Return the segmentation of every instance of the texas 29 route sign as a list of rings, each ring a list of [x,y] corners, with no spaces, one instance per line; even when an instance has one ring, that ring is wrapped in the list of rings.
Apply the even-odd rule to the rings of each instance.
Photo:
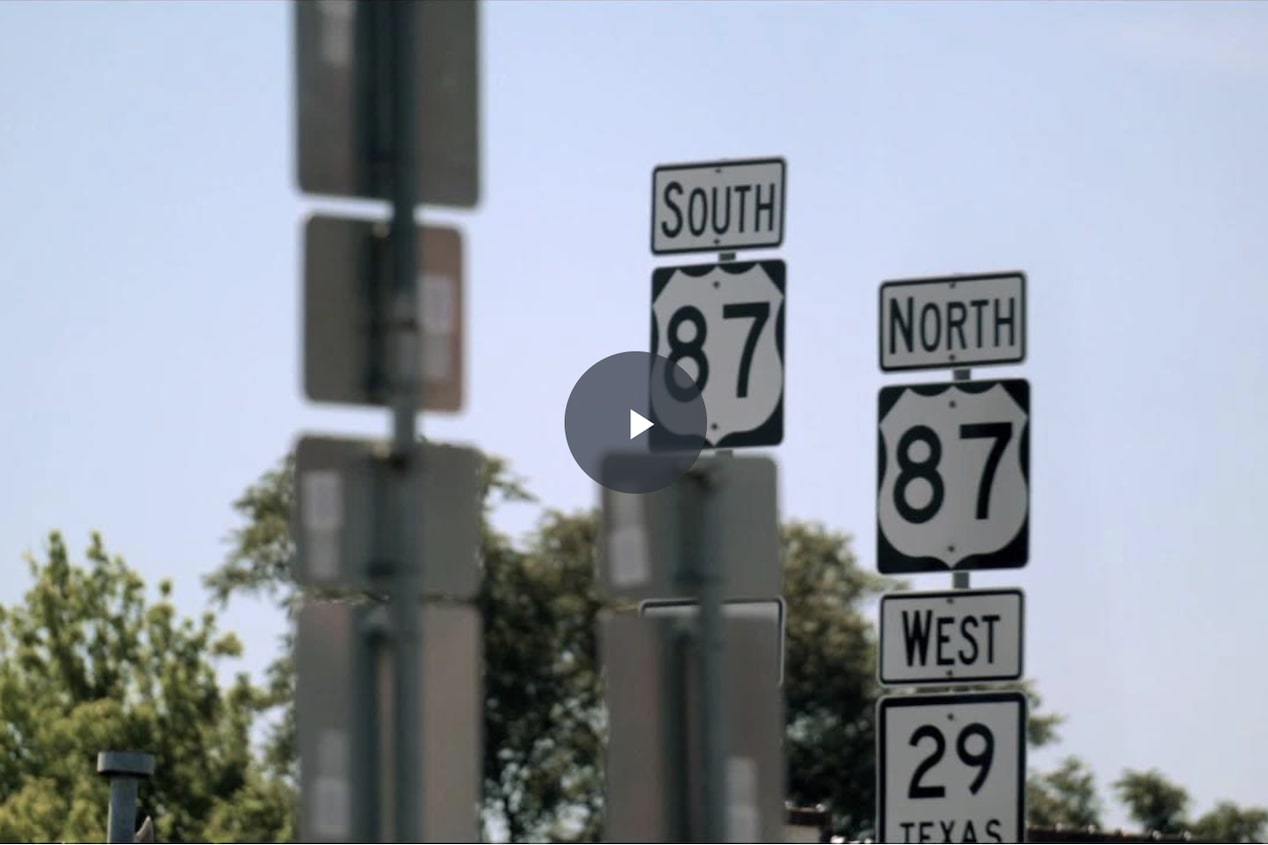
[[[884,574],[1013,568],[1027,564],[1029,547],[1029,490],[1030,388],[1028,380],[1008,380],[946,383],[884,387],[879,393],[877,569]]]
[[[1027,702],[1020,692],[887,697],[878,702],[878,809],[877,840],[892,843],[1024,842]]]
[[[651,351],[672,361],[695,380],[708,412],[707,447],[722,449],[779,445],[783,438],[784,387],[785,263],[778,260],[657,268],[652,275]],[[657,427],[650,430],[654,442],[662,434]],[[668,386],[671,395],[680,388],[677,384]],[[672,368],[664,369],[668,376],[676,371]]]

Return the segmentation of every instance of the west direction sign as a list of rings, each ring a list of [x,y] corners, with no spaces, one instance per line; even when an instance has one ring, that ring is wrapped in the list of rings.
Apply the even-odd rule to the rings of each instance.
[[[880,658],[878,669],[880,682],[885,685],[1003,682],[1021,679],[1023,672],[1024,596],[1017,588],[927,592],[893,592],[882,596],[880,610]]]
[[[654,254],[724,251],[777,247],[783,244],[786,164],[782,158],[762,159],[667,165],[654,168],[653,180],[651,249]]]
[[[961,842],[1024,842],[1027,704],[1023,692],[994,693],[906,696],[883,698],[878,705],[878,808],[877,841],[893,843]]]
[[[877,566],[882,574],[1017,568],[1027,564],[1029,548],[1029,496],[1030,386],[1026,379],[889,386],[879,391]]]
[[[886,281],[880,287],[879,361],[882,371],[897,371],[1021,363],[1026,356],[1026,279],[1021,271],[990,274]]]

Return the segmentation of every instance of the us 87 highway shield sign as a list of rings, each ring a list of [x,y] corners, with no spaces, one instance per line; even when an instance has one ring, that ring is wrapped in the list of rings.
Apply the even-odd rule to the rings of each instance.
[[[669,359],[695,380],[708,413],[706,447],[722,449],[779,445],[783,438],[784,380],[785,264],[779,260],[659,268],[653,272],[651,352]],[[663,432],[659,425],[649,430],[653,444],[675,432]],[[671,396],[682,386],[666,384]]]
[[[879,394],[877,569],[885,574],[1023,567],[1028,561],[1029,493],[1030,386],[1021,379],[884,387]]]
[[[972,694],[922,695],[883,698],[878,704],[877,792],[878,796],[878,841],[895,843],[959,843],[1020,842],[1024,841],[1027,701],[1021,692]]]

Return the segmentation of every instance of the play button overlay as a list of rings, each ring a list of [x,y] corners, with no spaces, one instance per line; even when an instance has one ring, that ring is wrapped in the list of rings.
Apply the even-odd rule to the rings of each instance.
[[[576,383],[569,397],[565,413],[565,431],[570,450],[579,467],[599,485],[617,492],[637,494],[655,492],[674,483],[693,467],[706,443],[707,414],[703,399],[692,378],[680,366],[659,355],[633,351],[614,354],[591,366]]]
[[[630,410],[630,432],[629,436],[631,440],[638,436],[653,426],[655,424],[634,410]]]

